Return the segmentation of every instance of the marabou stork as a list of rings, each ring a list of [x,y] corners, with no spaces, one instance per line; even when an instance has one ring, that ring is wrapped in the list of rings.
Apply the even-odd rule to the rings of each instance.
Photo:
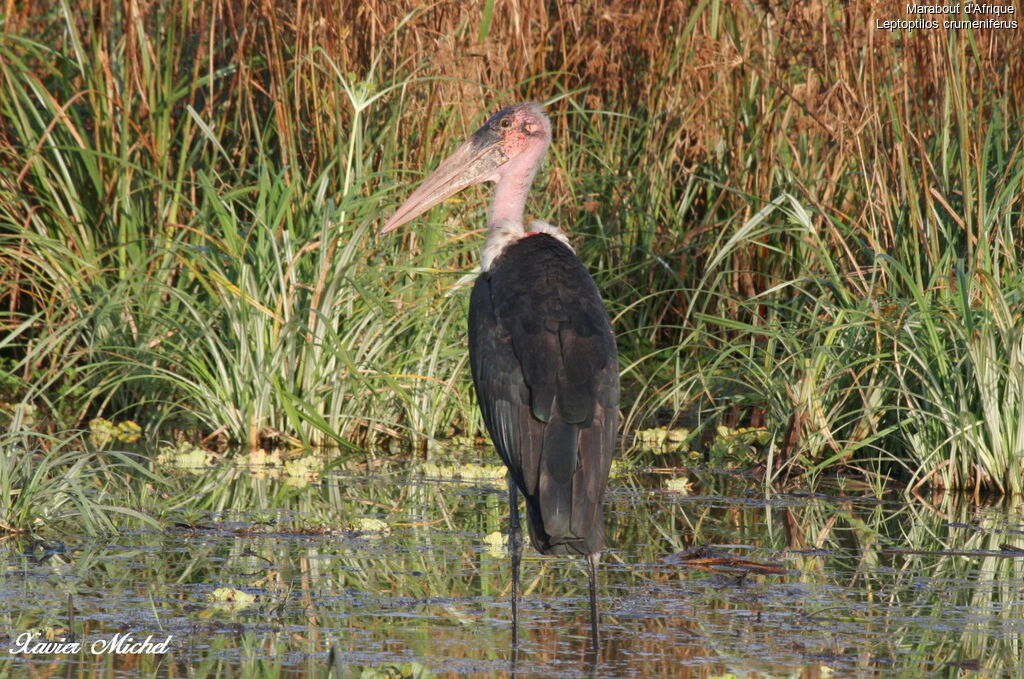
[[[522,102],[498,111],[423,182],[386,223],[380,233],[392,231],[464,188],[487,181],[496,182],[479,274],[471,295],[468,324],[472,374],[484,422],[509,473],[510,545],[513,575],[512,600],[514,647],[518,641],[519,571],[522,545],[517,490],[525,496],[532,545],[540,554],[578,554],[586,557],[588,566],[592,649],[599,649],[596,570],[604,543],[603,500],[618,428],[619,374],[616,346],[608,315],[594,282],[575,255],[566,235],[557,227],[536,220],[524,226],[524,206],[532,182],[551,140],[551,124],[539,104]]]

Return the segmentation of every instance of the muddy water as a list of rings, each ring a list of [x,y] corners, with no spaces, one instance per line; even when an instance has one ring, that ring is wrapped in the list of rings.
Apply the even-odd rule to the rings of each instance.
[[[387,466],[328,475],[303,489],[238,473],[208,510],[164,517],[166,531],[135,530],[97,541],[65,535],[40,543],[25,539],[0,542],[0,676],[34,675],[200,677],[323,677],[332,665],[338,677],[509,676],[511,665],[507,556],[486,537],[506,527],[503,483],[438,480],[413,469]],[[877,499],[865,489],[836,484],[826,492],[766,495],[762,484],[738,475],[691,471],[686,494],[664,474],[646,472],[614,477],[607,503],[609,542],[601,573],[604,647],[596,663],[587,658],[586,575],[579,560],[526,555],[517,675],[542,677],[887,676],[1007,676],[1024,668],[1024,533],[1024,514],[1016,504],[979,505],[956,498]],[[83,644],[79,653],[26,652],[22,635],[36,633],[33,643],[73,638]],[[109,648],[127,635],[136,643],[169,641],[166,653],[115,653]],[[702,545],[710,546],[711,562],[690,562],[678,554]],[[749,563],[763,564],[779,574],[760,575]]]

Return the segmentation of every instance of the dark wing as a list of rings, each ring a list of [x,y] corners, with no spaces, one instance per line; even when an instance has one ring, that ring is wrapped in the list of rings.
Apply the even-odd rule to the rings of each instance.
[[[606,485],[618,424],[618,366],[616,348],[607,314],[593,281],[569,249],[548,235],[535,235],[516,242],[499,257],[491,271],[482,274],[475,285],[470,305],[470,351],[474,380],[483,417],[498,450],[527,499],[533,542],[538,551],[592,553],[603,548],[603,518],[600,507]]]
[[[529,393],[521,368],[513,350],[511,336],[497,321],[492,302],[490,275],[480,274],[473,288],[469,311],[469,344],[471,369],[482,415],[493,442],[519,488],[525,488],[520,441],[529,440],[529,435],[520,431],[524,420],[529,414]]]

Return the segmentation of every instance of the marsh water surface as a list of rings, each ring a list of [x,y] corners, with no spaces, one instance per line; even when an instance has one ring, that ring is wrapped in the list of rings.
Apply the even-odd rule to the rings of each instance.
[[[91,539],[69,535],[43,539],[17,538],[0,543],[0,676],[34,676],[283,677],[340,677],[507,676],[511,670],[508,562],[496,532],[506,531],[507,511],[503,481],[435,479],[420,467],[385,464],[327,473],[305,488],[222,469],[226,489],[216,508],[163,519],[166,530],[140,530]],[[525,677],[890,676],[961,675],[972,670],[997,676],[1024,669],[1024,514],[1018,504],[982,504],[955,497],[878,499],[862,485],[834,483],[827,492],[766,494],[764,484],[742,475],[708,471],[685,475],[647,471],[614,475],[606,503],[610,545],[601,568],[604,647],[595,663],[587,657],[586,577],[579,559],[539,557],[528,549],[524,558],[521,645],[513,670]],[[116,638],[170,640],[167,653],[92,653],[89,644]],[[21,652],[18,643],[28,631],[38,640],[74,639],[84,643],[80,653]],[[704,545],[710,561],[686,559]]]

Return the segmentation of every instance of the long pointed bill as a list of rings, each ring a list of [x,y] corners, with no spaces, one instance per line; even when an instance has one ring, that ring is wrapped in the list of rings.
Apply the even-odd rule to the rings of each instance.
[[[434,206],[469,186],[496,178],[496,170],[508,160],[500,145],[502,137],[485,125],[460,146],[419,186],[388,220],[381,230],[381,235],[390,232],[424,213]]]

